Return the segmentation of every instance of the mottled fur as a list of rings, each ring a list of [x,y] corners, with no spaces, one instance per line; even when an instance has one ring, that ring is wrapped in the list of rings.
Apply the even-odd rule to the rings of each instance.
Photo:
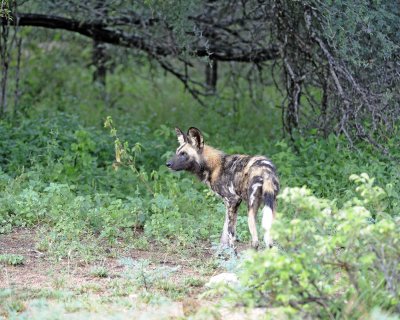
[[[185,135],[180,129],[176,129],[177,137],[180,144],[174,157],[166,163],[168,167],[176,171],[185,170],[194,174],[224,200],[226,211],[225,222],[221,238],[221,244],[234,247],[237,215],[237,210],[242,200],[247,204],[248,212],[248,224],[252,239],[252,247],[257,248],[259,244],[256,226],[256,217],[259,207],[263,206],[262,226],[264,230],[264,240],[267,246],[271,246],[270,231],[275,214],[276,198],[279,191],[279,183],[274,165],[269,159],[263,156],[235,155],[227,155],[220,151],[204,144],[203,136],[199,130],[191,127]]]

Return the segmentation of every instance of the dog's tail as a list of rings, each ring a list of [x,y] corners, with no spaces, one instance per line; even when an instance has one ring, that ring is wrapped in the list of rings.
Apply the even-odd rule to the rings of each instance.
[[[264,230],[264,240],[267,248],[272,246],[272,238],[271,240],[270,232],[275,215],[276,197],[279,187],[277,184],[277,179],[274,179],[274,177],[269,176],[264,178],[263,187],[263,191],[262,195],[263,195],[264,206],[262,210],[262,226]]]

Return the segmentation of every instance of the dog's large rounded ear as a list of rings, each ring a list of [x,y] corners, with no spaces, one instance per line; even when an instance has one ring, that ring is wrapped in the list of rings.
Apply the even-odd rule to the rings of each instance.
[[[175,131],[177,136],[178,142],[179,142],[181,146],[182,145],[187,142],[187,138],[186,134],[183,133],[179,128],[175,128]]]
[[[192,127],[188,130],[187,134],[190,139],[193,146],[199,149],[202,149],[204,145],[204,141],[203,136],[199,129]]]

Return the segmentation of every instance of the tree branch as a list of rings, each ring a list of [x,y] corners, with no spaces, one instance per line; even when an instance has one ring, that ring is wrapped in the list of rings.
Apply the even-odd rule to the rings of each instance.
[[[141,36],[133,34],[128,34],[124,31],[120,29],[111,29],[103,23],[95,22],[86,22],[58,16],[39,14],[22,13],[12,16],[14,22],[20,26],[27,26],[40,27],[52,29],[59,29],[77,33],[90,38],[106,43],[132,48],[138,49],[155,56],[176,56],[184,53],[188,53],[200,57],[211,57],[215,60],[222,61],[253,62],[257,63],[264,61],[277,59],[279,56],[279,47],[275,45],[271,45],[257,48],[245,47],[241,48],[237,46],[234,48],[227,46],[221,46],[215,45],[207,47],[196,45],[189,51],[182,47],[176,47],[168,42],[163,44]],[[1,25],[7,24],[6,18],[1,18]]]

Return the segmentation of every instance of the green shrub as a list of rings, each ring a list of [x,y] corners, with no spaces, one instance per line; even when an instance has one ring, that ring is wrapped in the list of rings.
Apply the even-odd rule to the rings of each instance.
[[[98,267],[94,267],[90,270],[90,274],[95,277],[103,278],[107,278],[109,275],[109,271],[106,267],[102,266],[96,266]]]
[[[288,314],[298,314],[304,317],[339,318],[362,318],[376,307],[391,312],[400,312],[400,219],[400,215],[392,216],[386,212],[385,200],[387,196],[383,189],[373,185],[373,181],[366,173],[359,176],[353,175],[349,178],[356,182],[358,196],[338,207],[336,201],[317,198],[306,188],[285,188],[279,198],[284,206],[282,212],[293,212],[290,217],[281,216],[274,224],[273,233],[278,244],[274,249],[252,254],[244,261],[241,271],[242,288],[233,297],[249,305],[282,306]]]
[[[0,263],[2,263],[13,266],[20,265],[24,264],[25,259],[24,256],[15,254],[0,254]]]

